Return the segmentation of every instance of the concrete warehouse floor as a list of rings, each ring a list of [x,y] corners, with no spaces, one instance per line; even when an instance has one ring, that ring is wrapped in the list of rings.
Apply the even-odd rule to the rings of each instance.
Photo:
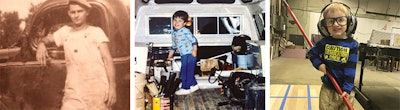
[[[363,107],[365,109],[382,110],[396,110],[400,109],[400,71],[387,72],[379,71],[375,70],[375,66],[371,65],[366,65],[364,71],[363,81],[363,85],[361,90],[369,100],[369,103]],[[288,85],[321,85],[322,83],[320,79],[322,73],[315,69],[312,65],[309,59],[304,59],[288,58],[278,57],[270,61],[270,79],[271,85],[277,84]],[[357,71],[356,75],[355,84],[358,89],[360,76],[361,61],[359,61],[357,65]],[[355,110],[362,110],[363,108],[359,103],[354,105]],[[372,61],[366,60],[366,64],[370,63]],[[358,102],[364,102],[359,99]],[[314,102],[318,103],[317,101]]]

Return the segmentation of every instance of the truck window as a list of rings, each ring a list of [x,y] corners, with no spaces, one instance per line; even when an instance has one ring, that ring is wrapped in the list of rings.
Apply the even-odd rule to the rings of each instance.
[[[171,17],[150,17],[149,20],[149,26],[150,34],[171,34],[172,30],[172,26]]]
[[[205,34],[240,34],[241,29],[240,31],[241,20],[240,16],[223,16],[219,17],[190,17],[188,22],[186,24],[186,28],[190,29],[192,33],[196,35]],[[171,34],[173,30],[171,17],[149,17],[149,34],[152,35],[162,35]],[[196,27],[196,31],[194,28],[192,27]]]
[[[234,0],[197,0],[198,3],[205,3],[203,4],[210,3],[233,3],[236,1]]]
[[[161,4],[166,3],[190,3],[194,1],[192,0],[155,0],[155,3]]]
[[[265,30],[264,31],[265,24],[265,20],[264,22],[265,14],[266,13],[261,13],[259,14],[255,14],[253,15],[254,21],[257,27],[257,32],[259,33],[260,37],[261,40],[265,40],[265,34],[264,36]]]
[[[68,9],[68,7],[64,6],[66,7],[57,7],[51,8],[38,14],[37,18],[35,19],[34,20],[30,31],[28,37],[29,35],[30,42],[30,46],[34,52],[35,53],[31,53],[32,55],[33,56],[34,56],[39,42],[42,38],[47,36],[49,34],[54,32],[60,28],[61,27],[68,24],[70,19],[66,11],[64,11]],[[50,44],[46,47],[49,49],[56,50],[62,50],[61,48],[57,48],[57,46],[53,43],[54,44]],[[37,60],[35,59],[29,59],[32,60]]]
[[[197,17],[198,33],[199,34],[239,34],[240,32],[240,24],[241,24],[239,16],[224,16],[222,17]]]
[[[220,17],[219,30],[220,34],[239,34],[240,32],[240,17],[238,16],[232,16],[228,17]]]
[[[217,34],[217,17],[199,17],[197,18],[198,22],[198,30],[197,34]]]
[[[41,39],[49,34],[54,32],[63,26],[70,24],[71,22],[70,18],[67,13],[68,7],[66,6],[61,6],[63,7],[58,7],[50,8],[46,10],[39,13],[38,14],[37,18],[32,19],[34,20],[31,25],[32,26],[30,31],[28,35],[29,39],[29,45],[34,52],[29,54],[31,54],[32,55],[27,59],[32,60],[37,60],[35,59],[30,57],[34,57],[36,53],[37,46],[39,42]],[[87,22],[91,25],[101,27],[107,34],[107,31],[105,27],[107,22],[105,20],[104,11],[101,11],[101,8],[94,6],[93,5],[93,9],[89,12],[88,20]],[[55,59],[64,59],[63,51],[62,47],[58,47],[53,43],[47,46],[50,57],[54,58]],[[51,55],[56,55],[54,56]]]
[[[150,35],[160,35],[171,34],[173,29],[172,24],[173,26],[171,17],[149,17],[149,29]],[[194,32],[193,30],[193,26],[192,19],[191,17],[188,22],[187,22],[185,27],[191,30],[192,34]]]

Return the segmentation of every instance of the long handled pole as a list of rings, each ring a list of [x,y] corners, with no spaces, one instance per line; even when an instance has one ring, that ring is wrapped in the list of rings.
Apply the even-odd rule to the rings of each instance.
[[[313,47],[313,45],[311,41],[309,39],[307,35],[298,21],[296,17],[290,7],[286,1],[287,0],[282,0],[285,5],[286,6],[288,11],[292,17],[299,28],[304,37],[308,43],[310,47]],[[333,84],[337,91],[340,95],[343,93],[342,89],[341,89],[336,81],[332,75],[327,70],[327,73],[326,74]],[[343,100],[347,106],[349,110],[354,110],[353,106],[350,103],[347,97],[343,97]]]

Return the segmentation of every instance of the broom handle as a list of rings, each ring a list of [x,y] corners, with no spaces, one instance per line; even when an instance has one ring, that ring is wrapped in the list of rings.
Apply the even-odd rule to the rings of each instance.
[[[306,40],[310,47],[313,47],[313,45],[311,41],[309,39],[307,35],[298,21],[296,17],[290,7],[286,1],[287,0],[282,0],[282,1],[285,5],[286,6],[288,11],[292,17],[299,28],[301,32]],[[326,74],[333,84],[338,93],[341,95],[343,92],[334,78],[327,70],[327,73]],[[345,96],[343,99],[343,100],[347,106],[349,110],[354,110],[353,106],[350,103],[347,97]]]

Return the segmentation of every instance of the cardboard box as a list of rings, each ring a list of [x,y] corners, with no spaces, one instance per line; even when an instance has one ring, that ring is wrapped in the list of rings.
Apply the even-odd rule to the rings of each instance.
[[[286,49],[295,49],[295,46],[286,46]]]
[[[384,39],[380,41],[382,42],[379,44],[384,45],[389,45],[390,44],[390,40],[388,39]]]
[[[305,47],[303,46],[297,45],[296,44],[295,49],[303,49]]]
[[[295,45],[293,46],[286,46],[287,49],[303,49],[304,47],[305,46]]]

